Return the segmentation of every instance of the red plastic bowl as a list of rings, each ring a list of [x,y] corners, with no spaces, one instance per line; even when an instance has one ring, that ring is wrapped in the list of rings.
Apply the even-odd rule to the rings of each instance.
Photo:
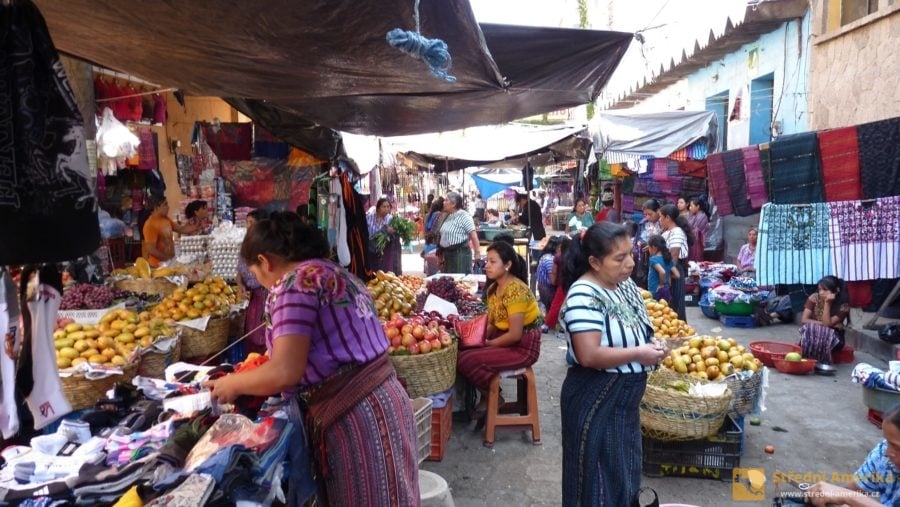
[[[769,367],[775,367],[774,361],[784,358],[785,355],[791,352],[801,352],[801,348],[796,345],[786,343],[771,341],[756,341],[749,344],[750,352],[764,364]]]
[[[803,375],[808,374],[814,371],[817,361],[810,359],[803,359],[800,361],[789,361],[785,359],[778,359],[774,361],[776,369],[780,372],[788,374]]]

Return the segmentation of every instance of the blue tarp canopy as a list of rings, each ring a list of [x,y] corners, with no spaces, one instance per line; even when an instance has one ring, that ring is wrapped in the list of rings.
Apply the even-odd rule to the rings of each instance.
[[[509,188],[517,185],[521,185],[522,175],[522,171],[513,169],[484,169],[470,175],[483,199],[487,199]]]

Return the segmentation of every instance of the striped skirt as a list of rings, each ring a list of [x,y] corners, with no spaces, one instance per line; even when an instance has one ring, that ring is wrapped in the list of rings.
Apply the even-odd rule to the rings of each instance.
[[[639,406],[646,387],[646,374],[616,374],[575,365],[569,369],[561,391],[561,420],[563,455],[562,477],[563,505],[569,507],[594,506],[625,507],[632,506],[640,490],[642,459]]]
[[[838,351],[844,347],[844,336],[842,332],[818,323],[812,322],[803,325],[800,329],[800,344],[802,351],[802,356],[824,364],[832,364],[832,353]]]
[[[481,347],[460,351],[458,355],[457,371],[479,389],[487,392],[491,379],[500,372],[528,367],[537,362],[540,352],[541,332],[539,319],[538,323],[532,325],[524,330],[521,340],[513,346],[507,347]]]
[[[328,473],[323,481],[328,500],[323,505],[344,506],[354,505],[377,506],[417,506],[421,504],[418,481],[417,434],[412,406],[408,396],[396,377],[392,376],[327,430],[325,436],[327,449]]]
[[[670,305],[677,314],[678,318],[686,322],[685,293],[685,279],[687,275],[686,262],[682,260],[675,263],[680,275],[678,279],[671,281],[671,299]]]

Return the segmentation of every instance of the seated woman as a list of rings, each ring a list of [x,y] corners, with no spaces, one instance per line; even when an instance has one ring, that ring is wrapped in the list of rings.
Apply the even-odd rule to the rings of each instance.
[[[747,237],[747,243],[743,245],[739,251],[736,262],[743,275],[755,277],[756,272],[755,265],[755,254],[757,245],[758,231],[756,227],[752,227],[748,230]]]
[[[817,293],[810,296],[806,302],[801,320],[800,341],[803,356],[827,364],[832,364],[831,354],[842,349],[845,342],[844,332],[846,323],[849,323],[849,294],[846,288],[846,283],[841,279],[830,275],[822,278],[817,285]]]
[[[900,469],[900,455],[896,451],[900,446],[900,406],[896,406],[883,414],[882,430],[884,439],[870,451],[866,459],[854,475],[855,481],[845,487],[838,486],[823,482],[816,483],[807,491],[807,495],[814,505],[820,506],[829,505],[843,505],[863,507],[875,507],[900,505],[900,481],[896,480],[896,470]]]
[[[537,361],[540,353],[541,323],[540,312],[534,295],[523,280],[527,278],[527,266],[522,262],[512,246],[505,242],[497,241],[488,246],[485,269],[486,277],[493,282],[487,289],[488,321],[485,346],[459,352],[457,369],[460,374],[471,382],[483,394],[475,412],[483,412],[486,406],[486,396],[491,379],[500,372],[531,366]]]
[[[499,213],[496,209],[487,209],[484,216],[485,220],[484,222],[489,226],[494,227],[501,227],[505,224]]]

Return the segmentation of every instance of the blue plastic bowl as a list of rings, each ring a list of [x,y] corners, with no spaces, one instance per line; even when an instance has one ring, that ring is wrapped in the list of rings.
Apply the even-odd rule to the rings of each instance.
[[[704,316],[711,319],[718,320],[719,318],[719,313],[714,306],[715,305],[705,301],[700,301],[699,306]]]

